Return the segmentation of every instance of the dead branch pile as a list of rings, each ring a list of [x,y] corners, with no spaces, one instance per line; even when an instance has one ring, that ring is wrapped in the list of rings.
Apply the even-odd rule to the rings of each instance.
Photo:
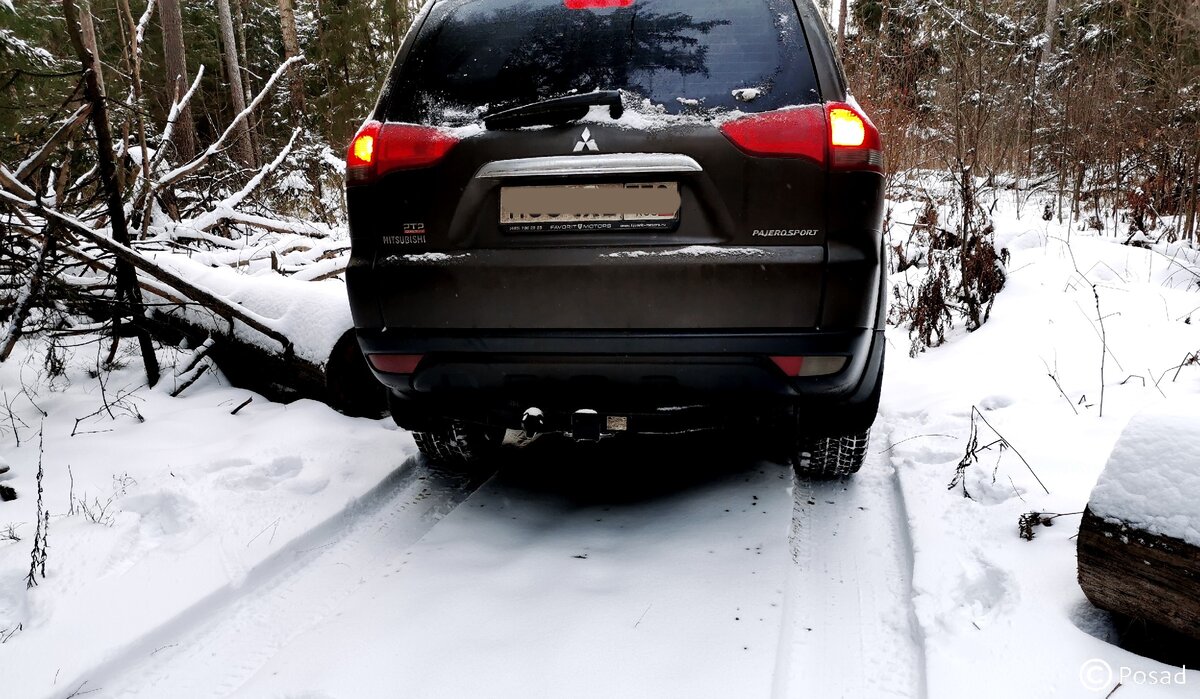
[[[292,331],[271,318],[200,285],[169,262],[184,257],[243,270],[268,264],[275,274],[294,277],[298,284],[333,278],[343,272],[348,248],[328,226],[276,215],[253,202],[256,193],[287,159],[300,133],[299,128],[275,158],[250,171],[225,155],[251,116],[300,57],[286,59],[215,141],[192,157],[173,162],[172,130],[199,84],[203,71],[176,101],[157,139],[150,136],[138,105],[139,78],[134,70],[127,100],[114,99],[99,78],[93,48],[73,0],[63,0],[64,13],[82,73],[74,91],[63,99],[70,113],[56,124],[50,137],[13,168],[0,162],[0,361],[6,360],[22,334],[98,334],[110,339],[110,364],[122,337],[137,337],[150,386],[161,378],[154,343],[186,343],[203,349],[235,382],[280,397],[313,397],[357,413],[377,411],[379,397],[349,336],[318,350],[298,351]],[[130,37],[134,54],[140,54],[141,30]],[[137,27],[144,27],[154,7],[151,3]]]

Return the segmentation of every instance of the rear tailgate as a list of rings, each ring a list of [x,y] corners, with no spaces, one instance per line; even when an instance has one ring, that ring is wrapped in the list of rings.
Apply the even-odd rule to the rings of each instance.
[[[397,171],[348,190],[357,267],[351,270],[356,285],[374,284],[380,306],[374,314],[358,305],[355,316],[391,328],[802,328],[819,326],[824,274],[828,175],[823,157],[756,157],[733,145],[720,126],[739,117],[791,108],[820,112],[820,98],[803,31],[791,0],[636,0],[608,8],[571,9],[589,4],[547,0],[450,0],[435,6],[391,85],[378,116],[394,122],[435,125],[459,141],[430,167]],[[620,89],[625,94],[626,114],[615,121],[601,108],[574,124],[487,132],[478,125],[481,111],[592,89]],[[590,204],[623,188],[659,187],[678,197],[676,209],[629,217]]]

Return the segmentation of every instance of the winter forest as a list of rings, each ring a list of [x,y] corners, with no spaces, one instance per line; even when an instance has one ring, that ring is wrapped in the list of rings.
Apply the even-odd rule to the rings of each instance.
[[[742,437],[693,437],[660,449],[565,446],[469,478],[425,464],[409,432],[398,428],[356,342],[344,281],[351,254],[346,197],[347,148],[374,106],[394,58],[424,8],[419,0],[0,0],[0,697],[694,696],[699,697],[1187,697],[1200,680],[1200,322],[1200,0],[797,0],[818,7],[856,101],[878,127],[886,156],[884,221],[887,372],[864,469],[851,481],[809,481],[751,451]],[[1152,560],[1165,593],[1129,592]],[[1137,598],[1125,612],[1099,602],[1108,596]],[[1129,564],[1111,545],[1144,544]]]

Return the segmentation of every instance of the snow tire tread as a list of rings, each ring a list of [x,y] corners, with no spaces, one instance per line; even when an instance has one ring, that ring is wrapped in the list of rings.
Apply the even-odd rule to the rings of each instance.
[[[870,428],[862,431],[846,435],[820,436],[803,436],[799,438],[796,452],[793,458],[793,467],[798,475],[818,479],[831,479],[848,477],[859,471],[865,460],[869,444]]]
[[[430,463],[454,470],[466,470],[494,451],[499,442],[489,436],[486,428],[456,420],[452,420],[435,429],[411,432],[420,452]]]

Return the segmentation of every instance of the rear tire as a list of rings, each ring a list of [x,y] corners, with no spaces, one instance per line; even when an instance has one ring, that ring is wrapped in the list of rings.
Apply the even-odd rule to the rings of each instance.
[[[865,461],[869,443],[870,428],[850,434],[826,436],[802,436],[798,438],[795,452],[792,456],[792,464],[796,474],[802,477],[818,479],[831,479],[848,477],[858,472]]]
[[[438,425],[419,431],[412,432],[417,447],[426,460],[435,465],[456,471],[470,471],[484,459],[495,454],[503,441],[504,431],[482,425],[455,420],[445,420]]]

